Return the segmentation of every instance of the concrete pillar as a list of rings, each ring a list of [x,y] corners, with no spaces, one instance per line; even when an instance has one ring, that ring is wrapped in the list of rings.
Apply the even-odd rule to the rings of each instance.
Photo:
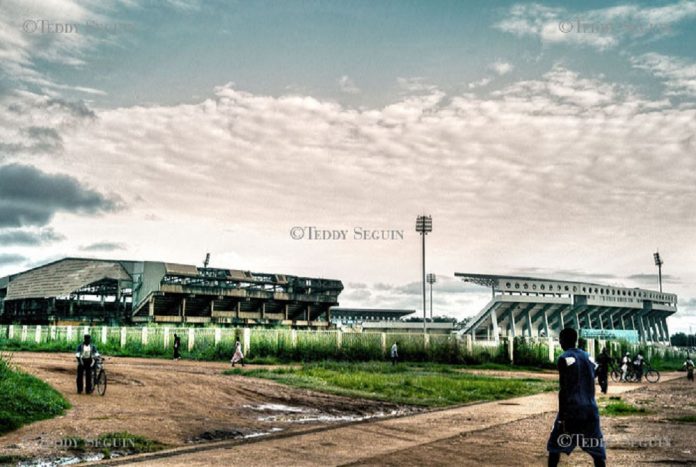
[[[493,308],[490,312],[492,325],[493,337],[494,340],[496,345],[499,345],[499,331],[496,312]]]
[[[639,321],[640,341],[644,343],[647,339],[646,338],[645,328],[643,318],[642,316],[639,316],[638,323]]]
[[[336,345],[338,349],[341,349],[342,347],[342,334],[343,334],[341,330],[337,330],[339,331],[336,331]]]
[[[663,317],[662,320],[662,326],[666,337],[666,341],[668,344],[672,344],[671,343],[666,317]]]
[[[574,313],[574,317],[576,326],[576,330],[578,333],[579,334],[581,327],[580,321],[579,318],[579,314],[577,311]]]
[[[188,352],[192,351],[195,345],[195,332],[194,328],[189,328],[188,333]]]
[[[23,325],[22,327],[21,336],[21,341],[24,342],[26,341],[27,337],[28,329],[27,325]]]
[[[509,359],[511,364],[514,363],[514,338],[512,338],[508,337],[507,341],[508,345],[508,353]]]
[[[544,330],[546,337],[550,339],[551,338],[551,334],[549,328],[548,312],[544,310],[544,313],[543,318],[544,318],[543,322]]]
[[[591,358],[595,359],[595,339],[587,339],[587,350]]]
[[[624,322],[624,317],[623,313],[620,317],[621,328],[624,330],[626,330],[625,321]]]
[[[514,307],[510,312],[510,323],[511,335],[513,338],[516,337],[516,326],[514,314]]]
[[[221,340],[221,329],[219,328],[215,328],[214,333],[214,342],[216,346],[220,344]]]
[[[386,333],[382,332],[381,335],[381,345],[382,353],[386,355],[387,345],[386,337]]]
[[[148,316],[150,317],[154,317],[154,298],[152,297],[150,297],[148,301]]]
[[[14,325],[10,324],[8,330],[8,339],[13,339],[14,337],[15,332],[14,331]]]
[[[601,331],[602,330],[604,330],[603,315],[602,313],[598,313],[598,319]]]
[[[57,328],[56,326],[50,326],[50,337],[52,341],[55,340],[56,340]]]
[[[41,342],[42,333],[42,329],[41,325],[37,325],[35,329],[35,342],[38,344],[42,343]]]
[[[243,328],[243,352],[245,353],[245,357],[247,356],[246,355],[251,353],[251,329],[249,328]]]
[[[102,344],[106,344],[107,342],[108,333],[108,329],[106,326],[102,326],[101,331],[101,342]]]
[[[560,328],[558,332],[560,336],[560,331],[565,328],[565,324],[563,315],[563,311],[562,309],[558,311],[559,315],[559,322]]]
[[[142,345],[147,345],[148,341],[148,328],[146,327],[142,327],[141,332],[141,341]]]
[[[126,346],[127,340],[127,328],[125,327],[121,327],[120,330],[120,347],[122,348]]]
[[[168,327],[165,327],[163,333],[163,346],[165,349],[169,347],[169,337],[170,331]]]
[[[533,334],[532,324],[531,315],[529,308],[527,308],[525,315],[528,332],[530,338],[536,337]]]
[[[291,342],[292,348],[295,348],[297,345],[297,331],[294,329],[292,329],[291,332]]]
[[[547,340],[549,352],[549,362],[553,363],[555,360],[555,353],[554,342],[553,338],[549,337],[548,336]]]

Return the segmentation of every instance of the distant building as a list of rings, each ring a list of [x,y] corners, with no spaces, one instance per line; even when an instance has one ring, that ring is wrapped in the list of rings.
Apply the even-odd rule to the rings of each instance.
[[[406,316],[414,313],[416,310],[400,309],[383,309],[361,308],[332,307],[331,312],[331,322],[337,325],[346,325],[359,324],[364,322],[385,321],[397,321]]]
[[[408,333],[423,334],[423,322],[411,321],[377,321],[373,322],[365,322],[361,324],[362,332],[379,332],[402,333]],[[426,322],[427,334],[450,334],[455,331],[455,322]]]
[[[330,308],[338,304],[338,296],[344,288],[340,280],[300,277],[282,274],[255,273],[241,270],[200,267],[164,262],[66,258],[24,272],[0,278],[0,322],[37,324],[67,322],[100,323],[111,324],[152,322],[156,323],[281,324],[305,327],[328,327],[331,321]]]

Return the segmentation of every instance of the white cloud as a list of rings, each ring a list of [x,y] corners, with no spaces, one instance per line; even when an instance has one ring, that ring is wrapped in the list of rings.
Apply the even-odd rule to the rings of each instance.
[[[339,87],[341,91],[347,94],[356,94],[360,93],[360,89],[359,89],[351,78],[345,75],[338,80]]]
[[[665,85],[667,88],[667,95],[675,95],[696,96],[696,63],[687,61],[676,57],[672,57],[656,53],[647,53],[636,57],[632,57],[631,62],[635,68],[643,69],[664,80]]]
[[[659,37],[674,34],[677,24],[682,21],[696,17],[696,2],[689,0],[658,7],[643,7],[628,5],[581,11],[572,11],[566,8],[546,6],[534,3],[513,5],[502,19],[493,25],[496,29],[519,36],[528,36],[537,37],[545,44],[564,43],[588,46],[601,50],[609,49],[630,38],[638,38],[648,36]]]
[[[513,65],[507,62],[500,61],[496,61],[489,66],[497,75],[502,76],[507,74],[514,69]]]

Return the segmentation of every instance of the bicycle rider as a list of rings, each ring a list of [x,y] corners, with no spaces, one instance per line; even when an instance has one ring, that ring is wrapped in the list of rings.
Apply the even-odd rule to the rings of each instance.
[[[644,368],[645,360],[641,352],[639,351],[633,363],[637,382],[642,382],[643,372]]]

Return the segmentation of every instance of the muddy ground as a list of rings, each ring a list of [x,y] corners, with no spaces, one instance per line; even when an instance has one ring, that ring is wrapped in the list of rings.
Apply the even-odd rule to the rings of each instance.
[[[215,440],[250,437],[276,432],[308,429],[362,418],[415,410],[393,404],[347,398],[283,386],[270,381],[220,374],[231,365],[223,363],[134,358],[109,358],[105,365],[108,376],[108,388],[105,396],[76,394],[74,357],[70,354],[44,353],[15,353],[12,357],[13,364],[47,382],[65,395],[73,407],[63,416],[35,423],[0,437],[0,455],[51,459],[68,455],[70,451],[60,445],[61,440],[78,437],[87,440],[94,439],[100,434],[125,431],[152,439],[171,446],[178,446]]]

